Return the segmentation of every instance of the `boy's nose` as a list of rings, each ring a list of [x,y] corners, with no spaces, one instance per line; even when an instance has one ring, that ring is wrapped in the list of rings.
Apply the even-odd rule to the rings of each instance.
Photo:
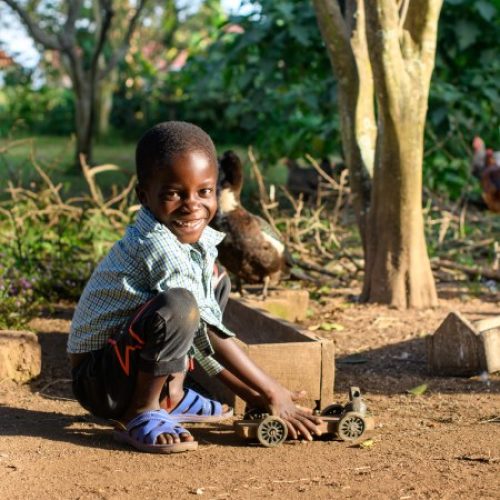
[[[187,196],[184,200],[183,207],[184,207],[189,210],[192,211],[197,208],[198,204],[199,206],[199,201],[196,195],[190,195],[192,196]]]

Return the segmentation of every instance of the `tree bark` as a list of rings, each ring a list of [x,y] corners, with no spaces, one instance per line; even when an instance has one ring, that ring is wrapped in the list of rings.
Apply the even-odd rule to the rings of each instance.
[[[422,171],[424,132],[430,78],[433,70],[438,19],[442,0],[422,0],[416,9],[408,0],[403,0],[401,12],[394,0],[380,0],[376,2],[367,2],[367,33],[370,61],[373,70],[378,107],[378,132],[372,195],[369,213],[369,225],[365,261],[365,273],[362,300],[386,303],[399,308],[413,307],[418,308],[433,307],[437,305],[437,295],[425,241],[422,207]]]
[[[363,245],[365,248],[368,206],[370,199],[370,190],[375,148],[376,131],[373,89],[373,81],[364,31],[364,1],[346,0],[345,18],[336,0],[313,0],[318,22],[331,64],[338,80],[338,99],[340,115],[342,143],[346,165],[349,170],[349,178],[353,197],[352,201]]]
[[[386,303],[398,307],[431,307],[437,305],[437,296],[425,242],[421,195],[422,186],[423,136],[426,115],[429,86],[434,63],[438,19],[443,0],[356,0],[345,0],[341,11],[339,0],[313,0],[320,28],[333,67],[339,82],[339,104],[344,152],[349,169],[351,186],[356,195],[354,205],[363,240],[365,260],[365,275],[361,299],[365,301]],[[372,164],[373,168],[371,191],[366,186]],[[374,94],[377,105],[377,123],[375,127]]]

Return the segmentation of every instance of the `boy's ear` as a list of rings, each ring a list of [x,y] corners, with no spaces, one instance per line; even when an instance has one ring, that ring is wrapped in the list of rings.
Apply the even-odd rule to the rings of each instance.
[[[135,187],[135,189],[136,195],[140,203],[144,206],[146,206],[146,198],[145,191],[138,182]]]

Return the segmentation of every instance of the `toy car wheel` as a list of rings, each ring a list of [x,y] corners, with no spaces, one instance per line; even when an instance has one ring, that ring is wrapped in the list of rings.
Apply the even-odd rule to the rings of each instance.
[[[344,411],[344,407],[342,405],[338,404],[331,404],[323,409],[320,414],[322,416],[330,416],[335,417],[335,416],[339,417]]]
[[[264,412],[261,410],[254,408],[252,409],[246,410],[244,416],[244,420],[262,420],[268,417],[269,413]]]
[[[366,423],[364,418],[361,414],[354,412],[349,412],[340,419],[338,423],[337,429],[337,433],[339,438],[344,441],[352,441],[360,438],[363,434],[366,428]]]
[[[286,440],[288,433],[288,428],[285,422],[280,417],[269,416],[260,423],[257,429],[257,436],[259,443],[266,447],[272,447],[277,446]]]

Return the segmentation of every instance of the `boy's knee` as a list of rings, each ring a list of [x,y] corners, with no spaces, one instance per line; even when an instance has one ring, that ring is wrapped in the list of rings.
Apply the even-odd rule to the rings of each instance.
[[[173,288],[160,293],[158,299],[162,302],[158,312],[162,312],[172,320],[173,319],[182,323],[185,328],[195,331],[198,327],[200,320],[200,315],[198,305],[194,296],[189,290],[182,288]]]

